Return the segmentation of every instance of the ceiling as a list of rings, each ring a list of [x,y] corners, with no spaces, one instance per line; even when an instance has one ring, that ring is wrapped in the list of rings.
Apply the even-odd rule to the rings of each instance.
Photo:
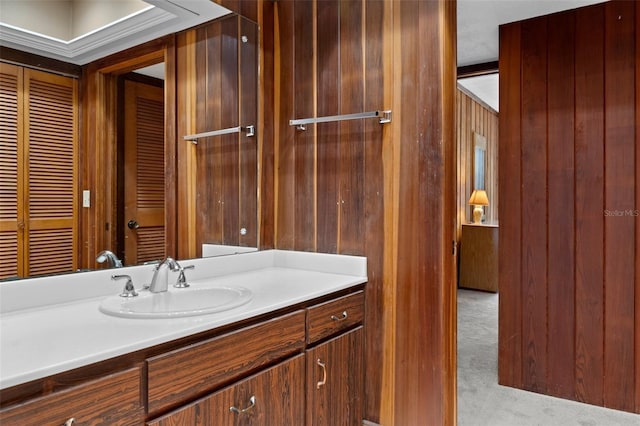
[[[0,45],[14,48],[80,65],[172,32],[176,32],[228,14],[228,10],[209,0],[0,0]],[[604,0],[457,0],[457,57],[458,67],[489,62],[498,61],[498,27],[502,24],[602,2]],[[104,23],[104,16],[96,18],[95,28],[69,23],[73,28],[66,36],[52,30],[52,22],[58,22],[51,12],[68,9],[67,16],[59,19],[73,20],[73,16],[85,16],[73,11],[87,9],[87,4],[94,8],[93,15],[104,14],[107,9],[112,9],[114,22]],[[465,78],[458,83],[466,90],[497,111],[498,107],[498,75]],[[19,7],[28,11],[22,26],[19,18],[12,23],[4,22]],[[50,33],[44,35],[33,28]],[[117,8],[121,15],[115,14]]]
[[[210,0],[0,0],[0,45],[80,65],[157,38],[167,34],[176,32],[225,15],[231,12]]]
[[[605,0],[457,0],[457,57],[458,67],[490,62],[498,60],[498,27],[503,24],[597,3],[601,3]],[[467,90],[497,111],[498,107],[498,79],[495,75],[491,77],[475,77],[458,82]]]

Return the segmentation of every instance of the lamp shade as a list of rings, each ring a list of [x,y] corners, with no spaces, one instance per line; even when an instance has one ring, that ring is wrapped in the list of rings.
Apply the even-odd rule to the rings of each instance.
[[[475,189],[472,193],[469,202],[470,205],[483,206],[487,206],[490,204],[489,203],[486,191],[484,190]]]

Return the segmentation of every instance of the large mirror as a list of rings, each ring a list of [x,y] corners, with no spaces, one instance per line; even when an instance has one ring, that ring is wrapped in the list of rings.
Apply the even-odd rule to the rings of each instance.
[[[135,68],[115,68],[103,75],[113,80],[113,92],[104,98],[110,103],[104,110],[108,116],[110,109],[116,113],[115,126],[94,131],[114,134],[115,144],[102,150],[107,155],[101,160],[97,149],[93,159],[76,157],[79,164],[87,164],[87,171],[75,170],[81,183],[91,173],[102,175],[93,181],[105,183],[89,190],[78,184],[75,207],[79,225],[73,237],[81,256],[74,254],[66,264],[61,260],[52,270],[27,268],[17,273],[17,267],[0,270],[0,280],[113,266],[115,256],[126,266],[157,260],[167,255],[167,233],[174,239],[185,237],[180,230],[189,229],[189,253],[193,256],[226,254],[256,249],[258,234],[257,201],[258,33],[257,23],[232,14],[190,30],[188,39],[195,47],[189,63],[176,61],[171,70],[160,55]],[[177,186],[166,178],[178,180],[167,171],[167,129],[181,120],[191,122],[190,132],[199,133],[237,127],[240,131],[223,135],[199,138],[194,144],[179,133],[175,138],[177,156],[186,151],[191,160],[173,159],[179,165],[187,164],[189,216],[180,215],[180,222],[189,222],[189,228],[177,223],[177,214],[164,211],[166,205],[178,211],[185,194],[176,194]],[[165,100],[178,103],[187,98],[191,104],[185,112],[180,105],[168,114]],[[184,97],[179,91],[187,87],[194,88],[193,93]],[[174,96],[167,98],[166,85],[174,87]],[[18,256],[28,256],[29,250],[15,250]],[[82,122],[81,110],[89,105],[80,105],[77,117]],[[87,155],[88,150],[80,149],[75,156]],[[109,117],[100,123],[112,123],[115,117]],[[95,124],[80,122],[79,128]],[[253,125],[253,135],[245,130]],[[173,117],[174,122],[167,124],[167,117]],[[12,117],[2,116],[4,124]],[[65,251],[61,245],[56,252]],[[94,209],[108,212],[94,213]],[[2,250],[3,261],[7,250]]]

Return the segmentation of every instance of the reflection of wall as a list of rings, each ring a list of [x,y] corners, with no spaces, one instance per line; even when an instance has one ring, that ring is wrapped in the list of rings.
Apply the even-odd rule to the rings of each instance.
[[[205,243],[256,247],[257,241],[257,137],[247,137],[244,132],[201,139],[196,146],[196,182],[196,255],[200,255],[200,247]],[[257,43],[257,26],[234,15],[202,26],[193,31],[195,50],[195,68],[197,75],[195,91],[195,126],[192,131],[198,133],[246,125],[256,125]],[[242,36],[246,37],[246,42],[240,42]],[[243,234],[239,233],[241,228],[247,231]]]
[[[458,242],[460,238],[462,224],[472,221],[472,207],[467,204],[473,190],[473,133],[475,132],[485,137],[487,144],[487,158],[485,176],[486,189],[490,205],[485,208],[485,216],[486,222],[498,222],[498,114],[475,100],[458,88],[456,98],[456,132],[458,157],[457,158],[457,216],[456,221]]]
[[[499,381],[505,385],[640,413],[640,216],[640,148],[640,19],[640,8],[635,1],[611,1],[604,4],[502,26],[500,38],[500,250],[500,264]]]

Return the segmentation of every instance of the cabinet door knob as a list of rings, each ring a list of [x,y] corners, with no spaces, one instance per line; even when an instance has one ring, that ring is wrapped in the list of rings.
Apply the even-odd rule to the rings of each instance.
[[[321,367],[322,369],[323,376],[321,381],[317,382],[317,389],[320,389],[320,387],[326,384],[327,378],[326,364],[322,362],[320,358],[318,358],[317,361],[317,365]]]
[[[256,400],[255,396],[251,396],[249,401],[249,405],[246,408],[240,409],[234,406],[230,406],[230,411],[239,414],[243,414],[247,412],[252,409],[255,405],[256,404]]]
[[[64,426],[72,426],[74,424],[75,420],[75,418],[71,418],[67,420],[63,425]]]
[[[331,320],[336,321],[342,321],[346,320],[348,315],[347,312],[348,311],[343,311],[342,315],[339,317],[335,315],[333,315],[331,316]]]

